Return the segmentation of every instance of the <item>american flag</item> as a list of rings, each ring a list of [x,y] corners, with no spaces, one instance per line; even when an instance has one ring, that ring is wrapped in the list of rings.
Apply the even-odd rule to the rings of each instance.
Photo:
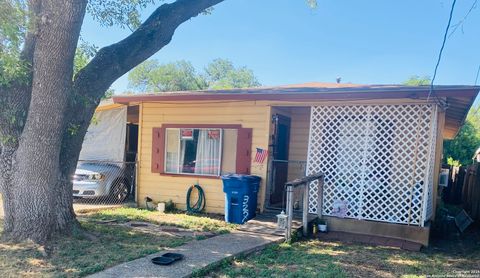
[[[259,148],[256,148],[256,153],[255,157],[254,162],[259,163],[263,163],[268,155],[268,150],[263,149]]]

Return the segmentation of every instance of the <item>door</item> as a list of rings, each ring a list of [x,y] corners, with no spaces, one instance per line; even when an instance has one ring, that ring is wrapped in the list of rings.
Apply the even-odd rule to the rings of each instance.
[[[289,149],[290,129],[291,121],[289,117],[283,115],[275,114],[273,117],[274,128],[273,137],[273,143],[272,147],[273,155],[272,172],[271,191],[269,203],[271,207],[281,207],[284,205],[285,191],[285,184],[288,180],[288,169]]]

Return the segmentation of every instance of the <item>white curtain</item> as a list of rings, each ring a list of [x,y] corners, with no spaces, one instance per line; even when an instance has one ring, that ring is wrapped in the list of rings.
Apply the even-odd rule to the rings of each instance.
[[[179,173],[181,173],[183,172],[184,164],[185,155],[186,145],[186,140],[179,140],[181,141],[180,146],[179,163],[178,168],[179,166]]]
[[[208,130],[204,129],[203,130],[199,130],[199,134],[198,138],[196,158],[195,171],[196,174],[215,175],[219,175],[220,161],[220,146],[221,136],[216,137],[214,136],[209,136]]]

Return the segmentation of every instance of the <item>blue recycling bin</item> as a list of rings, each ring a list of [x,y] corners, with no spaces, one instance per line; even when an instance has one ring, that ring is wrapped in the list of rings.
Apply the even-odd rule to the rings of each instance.
[[[222,176],[223,186],[223,190],[225,194],[225,222],[231,223],[242,224],[256,216],[257,199],[257,195],[260,185],[261,177],[250,175],[244,175],[232,174]]]

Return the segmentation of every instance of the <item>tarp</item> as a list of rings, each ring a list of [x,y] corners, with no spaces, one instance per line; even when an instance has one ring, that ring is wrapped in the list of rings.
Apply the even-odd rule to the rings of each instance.
[[[124,161],[127,117],[127,106],[119,108],[101,111],[97,111],[86,133],[80,154],[80,160],[91,160],[114,161]]]

